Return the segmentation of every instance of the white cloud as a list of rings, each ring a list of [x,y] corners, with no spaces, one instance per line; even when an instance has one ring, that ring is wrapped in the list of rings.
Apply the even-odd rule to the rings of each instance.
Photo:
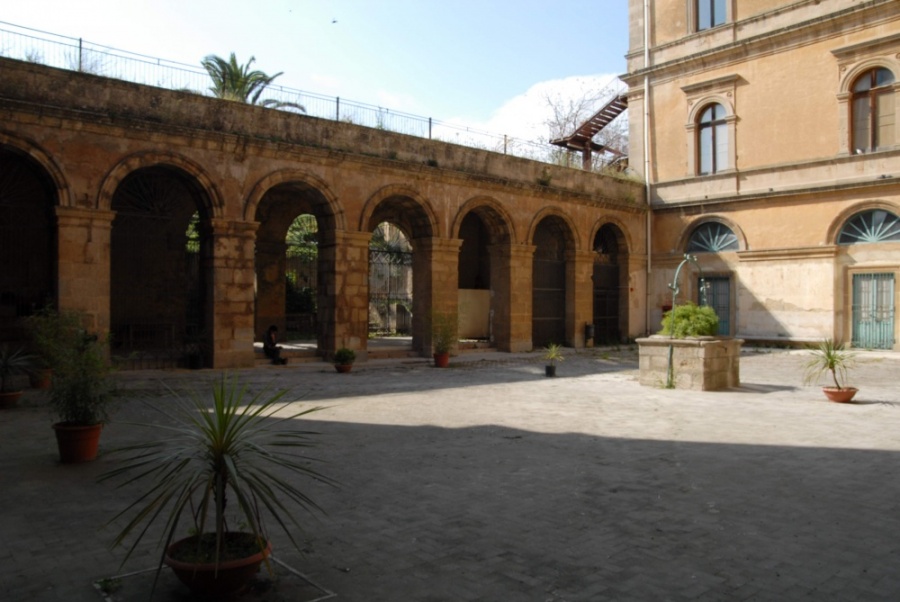
[[[550,130],[546,123],[553,116],[549,103],[561,105],[589,96],[601,96],[602,100],[592,105],[591,110],[595,112],[614,90],[618,91],[624,86],[615,75],[602,75],[578,76],[540,82],[533,85],[523,93],[510,99],[497,109],[487,121],[479,123],[460,118],[449,120],[450,122],[498,134],[539,142],[547,142],[550,137]],[[583,115],[584,120],[591,115]]]

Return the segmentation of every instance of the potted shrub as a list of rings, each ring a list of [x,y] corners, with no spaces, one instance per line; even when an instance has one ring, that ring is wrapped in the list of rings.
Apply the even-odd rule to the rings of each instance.
[[[21,375],[30,375],[35,370],[35,357],[27,353],[23,347],[12,347],[4,343],[0,348],[0,408],[13,407],[22,395],[22,390],[14,385],[14,377]]]
[[[545,374],[549,377],[556,377],[556,362],[565,360],[562,354],[562,348],[561,344],[551,343],[544,349],[544,359],[549,362],[545,367]]]
[[[718,331],[718,317],[713,309],[708,306],[699,306],[690,302],[676,306],[664,314],[662,323],[663,327],[659,334],[681,339],[689,337],[708,336],[715,336]]]
[[[207,398],[195,392],[177,395],[175,404],[147,404],[166,418],[164,424],[138,424],[150,429],[150,440],[115,451],[124,453],[120,466],[102,475],[101,479],[121,479],[119,486],[144,485],[144,492],[112,520],[132,515],[113,543],[123,543],[134,532],[136,536],[123,559],[123,565],[157,518],[165,524],[161,538],[166,549],[157,566],[157,581],[163,564],[170,566],[182,582],[199,595],[215,599],[226,598],[244,589],[271,552],[271,543],[261,511],[265,512],[273,524],[278,524],[296,549],[301,549],[295,535],[303,527],[289,506],[308,511],[321,510],[297,485],[296,475],[306,476],[328,484],[335,483],[309,467],[310,458],[302,454],[311,445],[312,432],[296,429],[297,419],[319,408],[285,412],[292,402],[284,399],[286,391],[250,393],[235,377],[221,377]]]
[[[433,356],[436,367],[447,367],[449,364],[450,350],[457,341],[457,319],[455,314],[436,312],[432,314],[431,325],[433,352]]]
[[[834,386],[823,386],[823,392],[829,400],[837,402],[850,402],[858,391],[855,387],[846,386],[847,372],[855,363],[855,352],[845,347],[842,342],[826,339],[816,347],[811,349],[811,357],[807,363],[806,382],[810,383],[816,381],[826,373],[830,375]]]
[[[109,378],[111,367],[108,360],[106,341],[84,330],[82,314],[77,312],[45,310],[29,318],[29,323],[40,353],[52,370],[50,394],[50,406],[60,419],[53,426],[58,444],[61,463],[76,463],[94,460],[97,455],[102,426],[108,419],[113,393]]]
[[[355,352],[348,348],[340,348],[334,353],[333,361],[336,371],[340,373],[350,372],[353,364],[356,358]]]

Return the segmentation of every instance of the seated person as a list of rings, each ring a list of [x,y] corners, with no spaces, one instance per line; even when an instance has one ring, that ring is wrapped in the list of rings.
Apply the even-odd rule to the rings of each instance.
[[[278,365],[283,365],[287,364],[287,358],[280,358],[281,347],[277,345],[278,329],[276,325],[271,325],[267,330],[264,336],[263,345],[264,354],[267,358],[271,359],[273,364]]]

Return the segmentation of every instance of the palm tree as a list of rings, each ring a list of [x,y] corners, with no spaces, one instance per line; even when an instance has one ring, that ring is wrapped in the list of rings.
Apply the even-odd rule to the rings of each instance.
[[[255,60],[252,56],[246,64],[239,64],[233,51],[228,61],[216,55],[208,55],[201,63],[208,73],[214,84],[208,89],[218,98],[241,102],[273,108],[291,107],[305,112],[305,108],[300,104],[267,99],[260,101],[260,96],[273,81],[284,73],[280,72],[270,76],[264,72],[250,69]]]

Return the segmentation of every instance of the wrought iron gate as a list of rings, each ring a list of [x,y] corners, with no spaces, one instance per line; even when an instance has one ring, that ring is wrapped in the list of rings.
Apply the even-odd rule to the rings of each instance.
[[[407,334],[411,332],[412,288],[412,253],[404,251],[382,250],[369,249],[369,331],[381,334]]]
[[[866,273],[853,275],[852,322],[852,346],[873,349],[892,349],[894,342],[894,273]]]

